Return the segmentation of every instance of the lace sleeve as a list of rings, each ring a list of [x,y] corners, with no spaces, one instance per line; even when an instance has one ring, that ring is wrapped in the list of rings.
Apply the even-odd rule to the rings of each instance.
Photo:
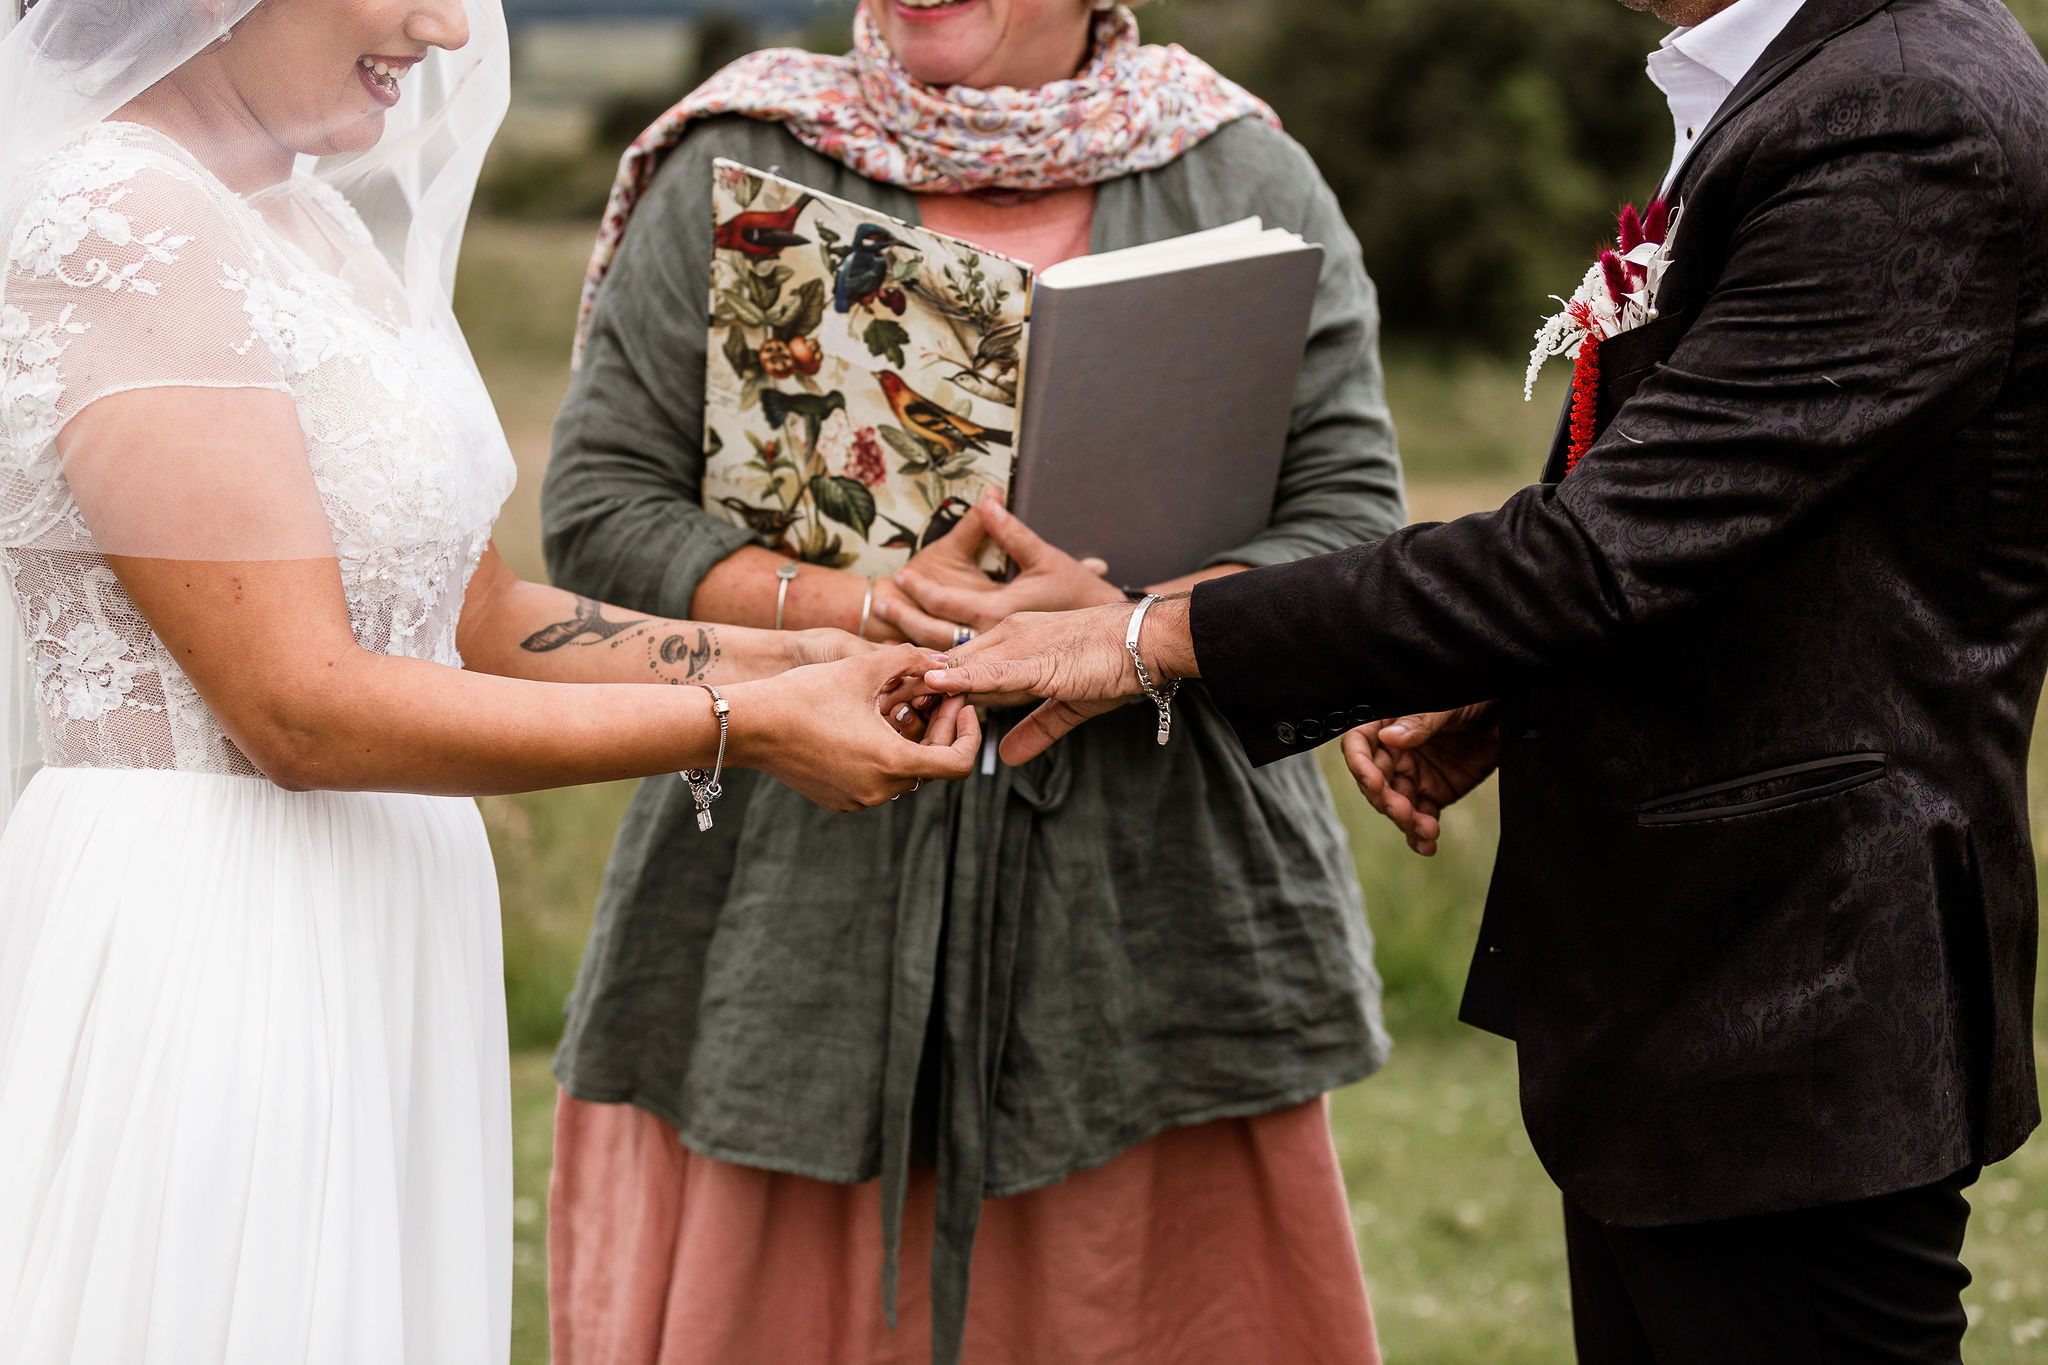
[[[268,527],[284,517],[303,528],[287,538],[324,554],[325,529],[288,397],[291,392],[275,338],[260,335],[251,317],[276,264],[267,260],[253,213],[205,173],[115,125],[104,125],[59,154],[21,199],[11,225],[0,291],[0,545],[57,549],[83,537],[100,552],[210,558],[290,557],[272,553],[184,555],[177,543],[179,528],[218,518],[220,485],[229,482]],[[96,420],[104,401],[121,394],[170,389],[251,391],[241,398],[167,399],[149,408],[152,422],[139,440],[132,404],[120,424]],[[266,327],[291,324],[266,308]]]

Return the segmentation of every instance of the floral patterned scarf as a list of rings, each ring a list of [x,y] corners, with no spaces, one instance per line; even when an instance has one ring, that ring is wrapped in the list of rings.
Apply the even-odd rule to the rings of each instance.
[[[655,122],[625,153],[606,211],[583,291],[574,355],[580,365],[594,299],[639,201],[665,159],[696,120],[729,113],[783,123],[800,142],[871,179],[923,193],[946,194],[992,189],[1039,191],[1090,185],[1168,164],[1227,124],[1252,116],[1279,125],[1269,106],[1179,46],[1141,45],[1137,21],[1127,6],[1103,13],[1095,20],[1094,57],[1077,76],[1034,89],[927,86],[913,79],[889,50],[864,5],[855,18],[855,52],[835,58],[787,48],[762,51],[733,63]]]

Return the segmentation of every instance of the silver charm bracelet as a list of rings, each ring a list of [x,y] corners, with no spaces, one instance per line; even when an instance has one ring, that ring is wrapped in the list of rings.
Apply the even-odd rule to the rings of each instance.
[[[704,833],[714,828],[710,805],[722,796],[721,777],[729,730],[729,705],[722,697],[715,686],[708,684],[697,684],[710,694],[719,728],[719,739],[713,768],[709,774],[697,769],[685,769],[680,775],[689,786],[696,808],[698,829]]]
[[[1138,603],[1130,619],[1125,643],[1144,693],[1156,706],[1158,713],[1157,743],[1163,747],[1169,741],[1172,721],[1171,704],[1178,691],[1179,680],[1170,681],[1162,688],[1156,684],[1141,656],[1139,642],[1142,623],[1150,607],[1161,599],[1157,594],[1148,594]]]

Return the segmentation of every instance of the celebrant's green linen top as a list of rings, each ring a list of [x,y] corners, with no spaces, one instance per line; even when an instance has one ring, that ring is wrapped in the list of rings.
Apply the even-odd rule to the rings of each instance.
[[[939,1226],[933,1266],[936,1355],[954,1353],[979,1199],[1028,1191],[1097,1165],[1166,1128],[1286,1108],[1374,1072],[1387,1052],[1367,926],[1345,837],[1314,759],[1298,757],[1255,772],[1197,684],[1182,688],[1171,744],[1158,747],[1152,706],[1132,706],[1092,723],[1022,770],[996,765],[856,816],[830,815],[773,781],[729,772],[713,831],[699,834],[687,785],[674,776],[643,783],[617,837],[555,1070],[567,1092],[589,1102],[630,1102],[673,1124],[688,1148],[710,1157],[839,1183],[884,1176],[890,1246],[900,1225],[902,1184],[912,1152],[938,1170]],[[588,350],[559,419],[543,497],[546,555],[557,585],[637,611],[687,618],[699,579],[751,536],[700,506],[713,157],[725,156],[915,222],[917,201],[805,148],[777,125],[730,117],[699,124],[659,173],[598,296]],[[1214,561],[1267,566],[1381,537],[1405,523],[1400,468],[1382,389],[1375,294],[1336,202],[1303,150],[1268,125],[1234,123],[1166,167],[1101,185],[1091,235],[1097,253],[1257,216],[1328,248],[1275,508],[1267,531]],[[1190,498],[1198,489],[1104,488],[1107,498]],[[1196,348],[1202,337],[1132,336],[1133,347]]]

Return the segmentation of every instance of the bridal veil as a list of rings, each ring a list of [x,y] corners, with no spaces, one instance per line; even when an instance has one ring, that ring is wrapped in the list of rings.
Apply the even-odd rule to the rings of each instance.
[[[63,556],[67,551],[215,561],[332,556],[335,538],[303,467],[248,470],[250,478],[278,481],[273,515],[227,522],[179,490],[205,487],[163,463],[219,448],[209,441],[167,442],[144,479],[94,448],[92,426],[74,421],[94,400],[127,390],[156,387],[274,387],[275,336],[242,351],[180,342],[245,320],[202,315],[241,305],[219,276],[233,250],[176,252],[177,241],[129,225],[164,221],[162,215],[138,211],[150,192],[143,181],[57,205],[36,204],[46,163],[203,51],[232,40],[233,27],[260,4],[320,4],[323,0],[26,0],[0,0],[0,286],[0,549]],[[458,51],[435,49],[409,74],[374,146],[351,155],[299,162],[295,193],[339,193],[368,232],[334,232],[330,215],[308,214],[273,226],[354,290],[357,301],[398,326],[424,332],[475,372],[451,306],[457,259],[475,184],[509,99],[509,45],[500,0],[463,0],[470,38]],[[0,827],[40,759],[37,716],[53,713],[48,690],[63,680],[37,674],[28,658],[13,593],[0,593]],[[92,338],[88,363],[74,355],[60,386],[55,362],[61,348],[94,326],[119,331],[131,314],[108,306],[108,294],[177,292],[181,269],[196,274],[174,308],[154,315],[180,317],[177,333]],[[467,411],[446,427],[503,447],[498,425]],[[82,309],[28,303],[38,285],[79,297]],[[287,221],[295,209],[261,191],[246,198],[260,212]],[[293,324],[288,299],[268,316]]]

